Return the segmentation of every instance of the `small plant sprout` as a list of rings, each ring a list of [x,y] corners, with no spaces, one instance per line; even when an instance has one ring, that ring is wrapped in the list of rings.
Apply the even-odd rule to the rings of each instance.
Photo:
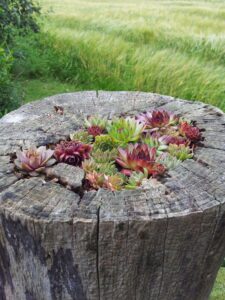
[[[16,152],[17,157],[15,161],[14,162],[17,168],[23,172],[28,174],[31,176],[38,176],[40,172],[42,172],[45,168],[50,166],[54,164],[55,160],[51,157],[53,157],[54,151],[46,148],[45,146],[38,147],[40,148],[33,147],[27,150],[19,151]]]

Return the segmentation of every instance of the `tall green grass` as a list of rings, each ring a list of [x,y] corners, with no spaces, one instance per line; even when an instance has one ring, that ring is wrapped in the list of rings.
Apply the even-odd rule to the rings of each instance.
[[[45,36],[41,38],[41,46],[28,43],[29,53],[28,58],[15,68],[17,72],[27,78],[50,78],[51,83],[55,80],[69,84],[69,90],[80,89],[131,90],[139,90],[159,93],[187,99],[200,100],[220,107],[225,110],[225,1],[198,1],[160,0],[156,1],[132,0],[101,0],[84,1],[72,0],[61,1],[57,0],[40,0],[43,10],[47,15],[43,25]],[[52,87],[54,91],[54,83]]]

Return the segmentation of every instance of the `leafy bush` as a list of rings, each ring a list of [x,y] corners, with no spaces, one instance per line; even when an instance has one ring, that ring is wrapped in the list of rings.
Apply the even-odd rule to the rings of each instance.
[[[40,13],[40,8],[31,0],[1,0],[0,5],[0,43],[7,43],[11,42],[15,34],[19,33],[22,34],[26,34],[30,30],[36,32],[39,28],[37,24],[36,15]]]
[[[19,89],[18,84],[14,82],[12,73],[14,61],[16,60],[18,56],[14,54],[15,40],[16,36],[22,35],[26,35],[30,31],[37,32],[39,28],[37,22],[36,17],[40,10],[38,6],[31,0],[1,0],[0,3],[0,116],[9,111],[14,109],[19,106],[21,102],[22,96],[21,90]]]
[[[11,71],[14,59],[11,53],[7,53],[3,48],[0,48],[0,116],[1,116],[5,113],[18,107],[21,102],[21,96],[19,96],[19,89],[15,83],[13,83],[12,78]]]

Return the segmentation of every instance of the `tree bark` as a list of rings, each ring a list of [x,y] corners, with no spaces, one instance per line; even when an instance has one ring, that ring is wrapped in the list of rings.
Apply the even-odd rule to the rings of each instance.
[[[204,300],[208,298],[225,253],[225,130],[225,115],[219,110],[211,106],[198,102],[185,101],[155,94],[130,92],[81,92],[54,96],[26,105],[2,118],[0,122],[0,300],[169,300]],[[82,174],[71,176],[70,168],[57,167],[49,176],[55,176],[60,171],[61,177],[58,182],[46,181],[41,178],[18,179],[15,175],[13,165],[10,161],[10,155],[21,147],[38,146],[54,143],[66,138],[81,126],[84,115],[97,114],[103,115],[134,114],[153,108],[162,108],[178,113],[190,120],[195,120],[200,128],[205,129],[203,145],[196,149],[194,159],[185,161],[160,182],[155,181],[151,186],[132,191],[111,192],[103,189],[87,192],[82,195],[78,192]],[[65,110],[62,115],[55,110],[53,106],[61,106]],[[66,189],[67,173],[69,182],[74,189]]]

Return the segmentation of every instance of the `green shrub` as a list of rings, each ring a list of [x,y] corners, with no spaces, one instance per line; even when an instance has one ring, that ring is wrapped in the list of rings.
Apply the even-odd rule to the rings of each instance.
[[[0,117],[7,112],[14,109],[20,105],[22,98],[22,94],[21,89],[18,84],[14,80],[12,71],[14,62],[18,59],[18,53],[15,52],[15,41],[17,36],[22,36],[27,35],[30,31],[37,32],[39,28],[36,17],[40,10],[38,6],[31,0],[1,0],[0,3]]]
[[[37,24],[36,16],[40,11],[39,7],[31,0],[1,0],[0,5],[0,43],[4,43],[8,44],[12,42],[12,40],[17,33],[24,35],[30,30],[36,32],[39,28]]]
[[[17,85],[14,81],[13,83],[11,72],[14,59],[11,53],[7,53],[3,48],[0,48],[0,116],[1,116],[9,111],[14,109],[18,107],[20,105],[21,101],[21,94]]]

